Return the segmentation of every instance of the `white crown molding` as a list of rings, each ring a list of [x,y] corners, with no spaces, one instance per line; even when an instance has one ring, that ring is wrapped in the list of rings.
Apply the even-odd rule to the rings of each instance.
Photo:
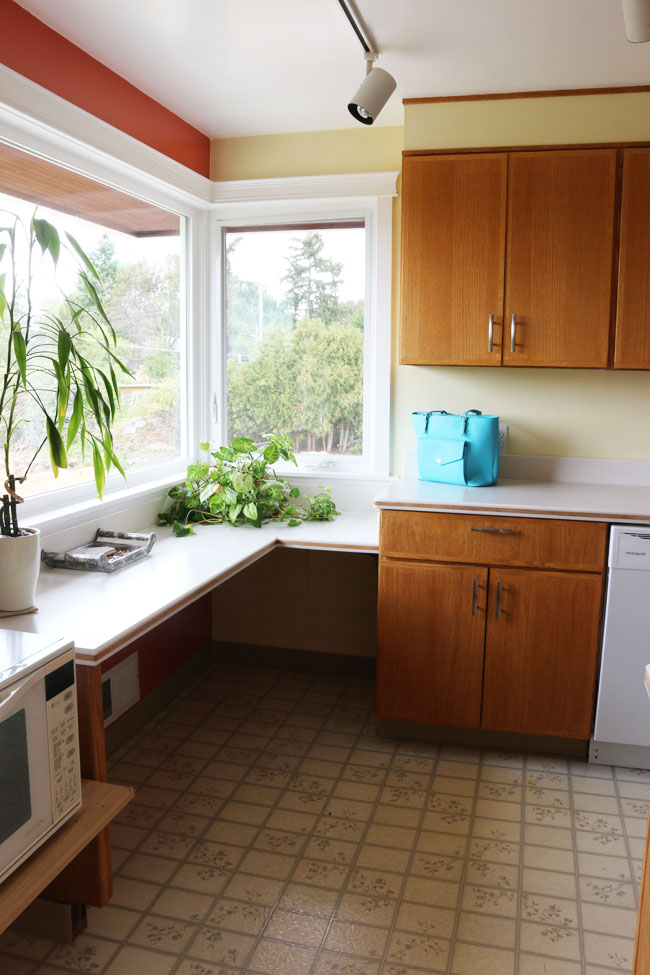
[[[111,182],[114,164],[118,162],[122,172],[127,168],[135,178],[146,177],[150,186],[157,186],[161,189],[170,188],[184,196],[189,204],[208,203],[211,198],[211,181],[176,161],[42,87],[0,63],[0,132],[3,138],[40,155],[71,165],[67,152],[73,151],[78,161],[73,167],[91,176]]]
[[[371,197],[393,197],[397,195],[396,183],[399,173],[395,172],[379,172],[272,178],[213,182],[212,187],[212,202],[216,204],[231,203],[247,203],[260,201],[339,198],[350,197],[362,198]]]

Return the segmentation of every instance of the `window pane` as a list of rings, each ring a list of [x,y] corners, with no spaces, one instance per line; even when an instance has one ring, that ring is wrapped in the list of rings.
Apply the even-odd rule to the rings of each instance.
[[[325,224],[227,230],[226,236],[226,297],[228,437],[247,436],[259,441],[268,433],[288,434],[294,441],[297,453],[324,452],[329,455],[360,455],[363,451],[363,385],[365,261],[365,231],[362,220],[329,227]]]
[[[101,279],[100,298],[118,337],[117,354],[134,376],[120,375],[121,407],[113,424],[115,452],[126,472],[151,467],[182,454],[181,363],[183,336],[181,306],[181,268],[182,250],[181,221],[178,216],[13,149],[11,194],[0,192],[0,225],[8,225],[7,213],[18,215],[27,227],[34,212],[38,186],[42,187],[42,198],[58,207],[39,205],[36,215],[53,223],[64,240],[66,231],[74,236],[93,263]],[[33,289],[39,305],[47,315],[61,308],[61,291],[87,303],[72,256],[62,249],[55,278],[49,254],[42,261],[37,247]],[[73,447],[68,454],[68,467],[53,479],[47,446],[39,454],[20,490],[24,497],[94,479],[91,453],[82,458],[80,448]],[[20,425],[12,442],[13,470],[18,477],[25,471],[42,438],[43,418],[35,404],[24,398]],[[54,413],[54,393],[46,385],[42,392],[43,400]],[[7,322],[0,324],[0,349],[7,349]],[[98,215],[109,222],[111,226],[71,214]],[[22,199],[16,189],[22,178],[25,184]],[[0,186],[7,189],[7,176],[0,178]],[[0,146],[0,162],[8,148]],[[26,268],[18,267],[17,276],[25,274]],[[128,233],[116,228],[129,227]]]

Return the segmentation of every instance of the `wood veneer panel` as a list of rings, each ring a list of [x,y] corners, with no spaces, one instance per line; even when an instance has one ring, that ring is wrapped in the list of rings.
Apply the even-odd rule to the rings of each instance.
[[[61,872],[128,803],[133,798],[134,790],[129,787],[83,780],[82,785],[82,808],[21,866],[0,885],[0,931],[4,930]],[[93,903],[82,897],[72,897],[71,901],[76,900],[85,903]]]
[[[106,755],[104,735],[101,681],[101,672],[99,666],[89,666],[77,664],[75,670],[77,689],[80,754],[81,775],[85,778],[106,781]]]
[[[506,565],[548,569],[569,569],[602,573],[605,568],[607,536],[606,523],[477,515],[469,515],[385,510],[381,512],[380,553],[382,557],[432,560],[444,562]]]
[[[466,95],[457,95],[422,97],[406,98],[402,100],[403,105],[416,104],[424,104],[444,102],[485,101],[511,99],[557,97],[603,94],[635,93],[650,91],[650,86],[645,85],[637,86],[609,87],[578,89],[545,90],[490,93],[478,93]]]
[[[406,363],[499,365],[501,358],[501,319],[503,303],[507,157],[505,153],[451,156],[409,157],[403,159],[400,361]],[[488,322],[490,313],[495,316],[494,347],[490,353],[488,344]]]
[[[533,366],[606,367],[608,363],[616,191],[616,149],[511,153],[509,157],[508,199],[508,237],[506,259],[506,289],[503,364]],[[516,348],[512,353],[510,342],[510,321],[514,313],[517,321]]]
[[[639,148],[623,150],[623,168],[618,295],[614,360],[614,369],[650,369],[650,231],[650,148]]]
[[[487,569],[468,566],[443,566],[423,563],[391,562],[381,560],[379,574],[377,682],[377,717],[389,719],[478,728],[480,717],[487,576]],[[476,606],[473,614],[475,585],[476,589]]]
[[[637,922],[634,966],[632,975],[647,975],[650,970],[650,822],[649,824],[646,839]]]
[[[588,739],[591,732],[599,638],[602,577],[580,573],[546,572],[511,569],[490,569],[482,718],[481,726],[485,729]],[[499,582],[502,586],[500,619],[497,615]]]

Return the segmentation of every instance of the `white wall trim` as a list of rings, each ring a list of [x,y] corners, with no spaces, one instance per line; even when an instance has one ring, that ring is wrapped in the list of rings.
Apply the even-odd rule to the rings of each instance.
[[[353,197],[393,197],[397,195],[396,183],[399,172],[379,172],[256,179],[216,182],[212,183],[212,203],[251,203],[274,200],[280,201]]]
[[[110,182],[97,166],[103,162],[110,174],[117,160],[122,174],[129,170],[134,177],[146,177],[149,187],[156,186],[160,189],[172,187],[190,203],[208,203],[211,198],[211,181],[183,165],[60,97],[0,63],[0,131],[4,139],[49,158],[55,158],[51,153],[66,152],[73,146],[78,162],[72,167],[96,179]],[[84,160],[92,165],[91,171],[81,168]],[[57,159],[69,166],[68,159]]]

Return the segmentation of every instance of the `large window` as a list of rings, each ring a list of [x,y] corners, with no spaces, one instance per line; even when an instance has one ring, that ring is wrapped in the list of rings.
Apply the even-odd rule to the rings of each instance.
[[[121,376],[121,408],[113,426],[115,452],[127,473],[154,468],[185,453],[183,392],[184,346],[183,278],[184,222],[181,217],[21,151],[0,142],[0,225],[6,226],[16,214],[27,227],[34,213],[56,225],[63,240],[66,231],[73,235],[90,258],[102,281],[97,291],[118,336],[117,354],[132,374]],[[61,291],[82,301],[85,293],[73,257],[62,250],[55,277],[49,255],[28,269],[24,262],[15,269],[18,277],[33,273],[37,300],[46,310],[55,314],[61,305]],[[48,451],[42,449],[21,489],[26,497],[93,480],[92,456],[83,457],[79,449],[69,452],[68,465],[55,482],[50,466]],[[14,441],[15,473],[21,474],[39,444],[42,424],[31,423],[30,409],[27,405]],[[0,323],[0,349],[7,348],[7,323]],[[43,389],[44,401],[54,398],[53,390]]]
[[[335,459],[364,455],[364,349],[366,281],[366,232],[363,218],[346,221],[279,225],[228,227],[225,234],[226,298],[227,417],[228,437],[245,436],[261,441],[268,432],[290,435],[300,459],[307,466],[330,466]]]

